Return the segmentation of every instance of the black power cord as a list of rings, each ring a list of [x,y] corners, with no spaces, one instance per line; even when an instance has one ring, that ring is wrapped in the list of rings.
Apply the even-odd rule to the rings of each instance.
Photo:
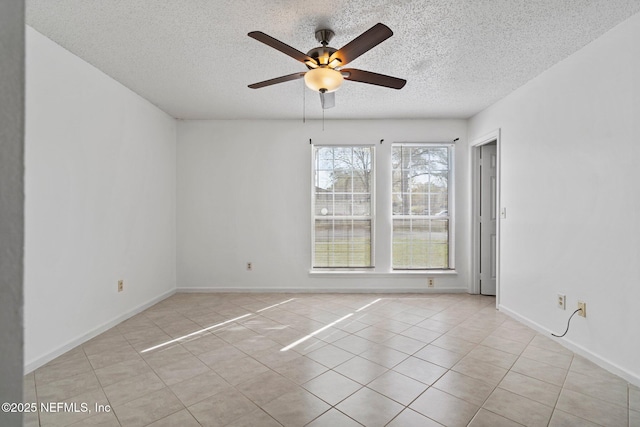
[[[569,318],[565,332],[561,335],[557,335],[553,333],[551,333],[552,336],[557,337],[564,337],[567,333],[569,329],[570,322],[574,315],[583,310],[580,308],[573,312],[573,313]]]

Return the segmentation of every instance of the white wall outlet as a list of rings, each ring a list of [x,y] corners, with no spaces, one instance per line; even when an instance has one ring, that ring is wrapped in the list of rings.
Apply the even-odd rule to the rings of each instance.
[[[434,288],[435,284],[434,278],[428,278],[428,288]]]
[[[578,309],[580,309],[580,312],[579,310],[578,315],[582,317],[586,317],[586,303],[581,301],[578,301]]]
[[[252,264],[252,262],[247,262],[246,269],[249,271],[251,271],[253,267]]]
[[[117,285],[118,292],[122,292],[123,290],[123,280],[118,280],[118,287]]]
[[[557,294],[557,306],[559,309],[566,310],[566,295],[564,294]]]

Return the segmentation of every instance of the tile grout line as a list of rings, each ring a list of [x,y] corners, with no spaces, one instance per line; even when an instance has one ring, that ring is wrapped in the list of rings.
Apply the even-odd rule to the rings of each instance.
[[[551,408],[552,411],[548,423],[550,423],[554,413],[561,410],[557,407],[561,395],[564,390],[572,390],[568,387],[569,376],[572,372],[583,375],[590,376],[589,374],[571,370],[576,360],[576,353],[570,352],[571,359],[566,369],[555,365],[551,365],[538,359],[538,355],[542,354],[541,358],[543,359],[546,352],[561,355],[566,354],[548,347],[538,337],[546,337],[538,333],[533,334],[526,343],[519,340],[510,340],[504,337],[505,328],[515,331],[521,330],[519,327],[506,326],[510,319],[503,319],[498,323],[495,322],[496,318],[492,322],[489,318],[485,325],[477,328],[469,326],[469,321],[473,318],[482,318],[481,314],[490,304],[479,305],[469,304],[469,307],[463,307],[460,312],[465,314],[464,318],[453,316],[450,320],[456,319],[454,323],[441,322],[441,320],[433,319],[434,316],[446,312],[453,307],[462,305],[455,302],[447,302],[446,306],[435,312],[429,316],[423,316],[422,320],[411,323],[406,323],[408,327],[397,332],[393,330],[387,330],[376,325],[385,322],[394,321],[394,317],[398,314],[404,314],[419,317],[421,315],[412,313],[409,310],[420,311],[419,305],[412,306],[401,300],[402,296],[395,296],[387,298],[387,303],[379,307],[384,309],[371,311],[371,317],[369,322],[359,322],[365,325],[363,328],[351,331],[342,329],[336,329],[348,334],[343,337],[331,341],[329,337],[318,338],[318,342],[323,344],[319,347],[310,351],[299,352],[296,358],[303,357],[308,360],[318,363],[308,355],[329,346],[351,354],[352,356],[331,368],[326,366],[328,370],[307,379],[301,384],[291,380],[287,377],[270,366],[263,363],[254,356],[263,351],[262,350],[252,351],[235,346],[254,337],[261,337],[276,342],[269,335],[265,335],[258,325],[247,325],[247,323],[233,322],[229,326],[233,325],[240,326],[254,334],[250,337],[237,340],[230,335],[224,337],[213,332],[210,335],[220,339],[224,344],[240,352],[252,360],[277,376],[290,382],[296,386],[305,389],[303,385],[308,382],[327,372],[333,372],[337,375],[341,375],[353,381],[353,379],[342,374],[334,369],[343,365],[356,358],[360,358],[383,368],[384,371],[370,379],[365,384],[355,381],[360,386],[355,391],[344,397],[333,405],[329,404],[329,408],[307,423],[311,423],[333,409],[337,411],[351,419],[353,418],[339,410],[336,406],[348,399],[363,389],[367,389],[383,397],[401,405],[402,409],[389,422],[391,422],[402,413],[408,409],[421,396],[431,388],[438,390],[452,397],[473,405],[478,407],[471,419],[472,420],[480,413],[489,398],[494,394],[497,389],[505,390],[523,398]],[[441,375],[429,384],[424,384],[428,387],[406,405],[376,390],[369,388],[369,385],[382,376],[389,372],[393,372],[411,379],[415,381],[415,379],[395,370],[401,364],[410,358],[414,358],[439,367],[445,370]],[[505,369],[505,373],[501,376],[499,380],[479,405],[471,402],[465,398],[461,398],[444,390],[440,390],[436,385],[443,377],[453,371],[461,375],[467,376],[466,374],[453,370],[464,359],[472,361],[476,360],[498,368]],[[500,386],[510,372],[513,372],[536,381],[549,384],[546,380],[543,380],[531,375],[530,369],[521,369],[525,373],[512,370],[516,363],[522,359],[529,360],[538,364],[545,365],[555,369],[562,369],[564,373],[561,385],[552,384],[560,389],[555,399],[553,406],[529,398],[519,392],[514,392],[504,389]],[[429,341],[417,340],[423,345],[414,351],[407,349],[401,351],[406,357],[388,367],[383,365],[379,365],[376,361],[368,359],[361,355],[368,352],[368,349],[358,351],[356,346],[350,349],[343,348],[335,343],[347,338],[355,338],[366,341],[369,349],[377,348],[375,346],[381,346],[389,348],[394,351],[398,351],[395,346],[383,344],[397,337],[403,337],[409,340],[416,340],[414,331],[418,332],[422,329],[435,333],[439,336]],[[515,356],[515,358],[508,368],[504,368],[498,361],[484,361],[484,359],[476,357],[471,353],[480,348],[494,351],[504,351],[497,346],[493,347],[489,345],[483,344],[486,339],[491,336],[525,345],[518,355],[510,352],[505,352],[509,355]],[[331,311],[325,310],[321,307],[314,307],[314,301],[323,301],[330,302],[330,297],[325,295],[319,296],[314,294],[302,304],[307,308],[301,307],[294,311],[282,309],[295,321],[297,317],[303,322],[309,322],[321,324],[323,323],[322,317],[326,314],[336,315],[337,309]],[[146,311],[139,314],[145,319],[149,320],[153,326],[150,325],[149,328],[141,327],[140,330],[155,328],[173,338],[173,334],[169,334],[165,329],[169,323],[161,322],[158,323],[165,324],[164,328],[155,322],[163,318],[161,312],[169,313],[170,318],[174,313],[196,324],[198,324],[185,314],[186,308],[181,307],[188,307],[194,299],[190,298],[178,299],[171,304],[168,303],[158,307],[162,303],[171,299],[171,297],[155,306],[154,306],[160,308],[154,312],[160,313],[154,319],[144,315]],[[137,356],[143,361],[145,366],[156,376],[158,377],[163,385],[163,389],[168,389],[172,396],[180,402],[181,408],[170,414],[163,416],[159,421],[185,409],[196,419],[187,406],[180,400],[166,380],[159,376],[158,370],[149,364],[149,361],[141,355],[140,351],[135,347],[139,347],[138,339],[131,336],[129,338],[124,335],[132,333],[118,328],[121,324],[105,332],[106,333],[115,330],[120,337],[132,348],[135,350]],[[440,365],[415,355],[430,346],[433,346],[442,350],[458,354],[462,357],[450,367]],[[256,304],[263,301],[269,305],[269,299],[262,299],[252,298],[253,302],[241,296],[223,304],[217,304],[213,306],[222,309],[226,312],[233,312],[232,306],[240,309],[253,312],[254,310],[250,308],[251,304]],[[84,359],[88,362],[91,372],[97,379],[98,388],[105,397],[107,402],[111,403],[111,401],[104,391],[103,381],[98,376],[96,372],[98,369],[107,368],[116,364],[126,362],[128,359],[107,364],[96,369],[89,358],[83,343],[81,348]],[[472,343],[473,345],[470,350],[464,353],[450,350],[451,345],[446,345],[444,341],[437,343],[434,342],[445,336],[453,338],[462,342]],[[392,334],[387,338],[379,342],[357,334],[369,328],[378,328]],[[259,409],[280,424],[280,422],[262,408],[267,402],[262,405],[258,405],[253,399],[239,390],[238,386],[250,380],[250,378],[243,381],[235,385],[228,383],[228,381],[222,378],[226,383],[243,396]],[[427,320],[443,323],[447,329],[444,331],[435,331],[417,325]],[[193,348],[184,347],[181,343],[177,343],[189,356],[195,358],[207,366],[207,372],[217,373],[215,369],[202,361]],[[629,424],[631,419],[631,394],[629,385],[627,382],[626,393],[626,412],[627,424]],[[34,372],[33,385],[36,396],[36,400],[39,400],[39,389],[42,385],[41,381],[37,381]],[[478,341],[468,341],[466,337],[477,339],[474,331],[480,333],[483,331],[490,331],[487,335]],[[357,299],[348,299],[349,305],[332,303],[350,310],[354,310],[350,305],[357,305]],[[528,348],[532,348],[539,349],[534,352],[537,358],[532,358],[524,355]],[[603,400],[593,396],[587,393],[587,396],[607,404],[618,405],[607,400]],[[268,323],[273,322],[280,323],[272,319],[258,314],[257,315]],[[188,381],[203,374],[197,374],[192,377],[180,380],[177,384]],[[206,307],[208,302],[211,298],[197,306],[201,307]],[[138,396],[133,400],[146,396],[152,392],[145,393]],[[211,315],[219,315],[217,310],[211,309]],[[501,327],[503,330],[500,335],[494,335]],[[121,423],[117,415],[113,410],[116,421]],[[38,410],[38,423],[42,424],[40,417],[40,413]],[[285,324],[289,322],[279,324],[291,327],[294,330],[300,330]],[[193,340],[201,339],[210,334],[206,334]],[[464,297],[459,299],[464,302],[468,299]],[[63,377],[61,379],[74,376],[73,372],[71,375]],[[378,317],[382,320],[370,322]],[[320,397],[311,392],[310,393],[323,401]],[[498,413],[497,415],[510,419],[504,415]],[[394,308],[399,308],[399,311],[393,312]],[[404,321],[395,320],[396,322],[405,323]],[[412,319],[406,316],[402,319]],[[203,402],[205,398],[195,403]],[[455,334],[448,334],[453,330]],[[518,326],[518,323],[509,323]],[[73,396],[64,400],[73,399]],[[418,413],[427,417],[427,414]],[[363,294],[366,299],[368,294]],[[235,301],[241,302],[235,305]],[[444,343],[447,347],[441,347]],[[285,361],[283,365],[290,363]],[[78,375],[84,372],[80,372],[74,375]],[[133,330],[139,329],[134,326]],[[495,413],[495,412],[488,410],[488,412]],[[448,299],[453,301],[453,297]],[[94,338],[99,338],[102,334]],[[164,366],[171,363],[167,362]],[[436,327],[437,323],[432,325]],[[364,320],[362,318],[356,320]],[[371,331],[375,334],[375,330]],[[569,413],[574,417],[573,413]]]

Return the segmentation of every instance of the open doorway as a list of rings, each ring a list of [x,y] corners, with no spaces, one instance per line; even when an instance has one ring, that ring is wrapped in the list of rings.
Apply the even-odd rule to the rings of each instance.
[[[500,181],[499,132],[498,131],[477,140],[471,145],[472,163],[472,181],[473,235],[472,239],[473,251],[472,273],[473,282],[471,288],[472,293],[496,296],[496,304],[499,304],[499,237]]]

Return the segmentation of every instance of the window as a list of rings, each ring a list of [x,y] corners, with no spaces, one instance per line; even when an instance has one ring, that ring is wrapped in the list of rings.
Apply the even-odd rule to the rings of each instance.
[[[369,146],[313,146],[313,171],[314,175],[313,206],[313,268],[357,268],[372,267],[373,253],[372,235],[373,219],[372,215],[374,174],[373,166],[374,148]]]
[[[451,194],[450,190],[453,145],[419,144],[398,144],[392,146],[392,266],[393,270],[412,269],[447,269],[452,268],[450,249],[451,229]]]

